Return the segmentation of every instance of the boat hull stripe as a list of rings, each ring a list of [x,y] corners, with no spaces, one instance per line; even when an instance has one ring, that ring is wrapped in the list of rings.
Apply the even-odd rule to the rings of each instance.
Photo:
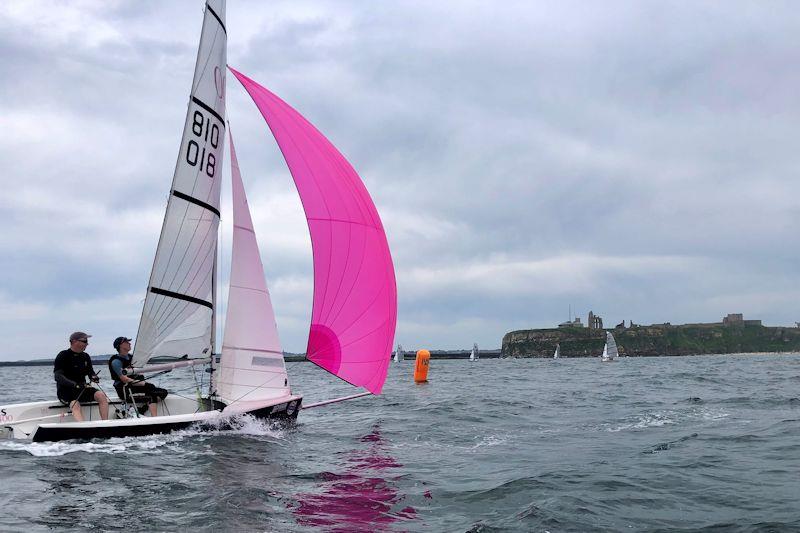
[[[119,424],[109,424],[104,426],[86,427],[60,427],[56,424],[37,428],[32,438],[32,442],[59,441],[73,439],[87,440],[97,438],[115,438],[143,436],[168,433],[172,431],[186,428],[197,422],[195,421],[165,422],[160,424],[157,416],[149,424],[126,424],[121,419]],[[257,418],[295,421],[302,406],[302,398],[296,398],[289,401],[259,409],[244,412]],[[230,428],[225,423],[219,429]]]
[[[213,310],[213,305],[212,303],[198,298],[183,294],[154,287],[150,287],[150,292],[160,295],[168,297],[182,300],[205,306]]]
[[[176,197],[203,208],[212,212],[218,217],[221,217],[219,210],[211,205],[198,199],[188,195],[176,190],[173,190],[172,194]]]

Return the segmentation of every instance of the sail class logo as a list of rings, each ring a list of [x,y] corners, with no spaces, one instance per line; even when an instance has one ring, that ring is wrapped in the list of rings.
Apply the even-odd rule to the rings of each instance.
[[[217,94],[220,99],[224,99],[225,91],[225,78],[222,73],[219,67],[215,65],[214,72],[215,86]]]

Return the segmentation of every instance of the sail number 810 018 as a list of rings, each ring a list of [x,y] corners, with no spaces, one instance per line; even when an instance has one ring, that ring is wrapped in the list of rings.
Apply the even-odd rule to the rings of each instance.
[[[201,111],[195,110],[192,118],[191,131],[204,144],[201,149],[197,139],[190,139],[187,145],[186,152],[186,162],[192,166],[199,166],[200,171],[205,173],[208,177],[213,178],[215,174],[216,164],[216,157],[212,151],[212,149],[216,150],[219,146],[220,134],[220,129],[218,125],[212,122],[210,117],[205,117]],[[211,149],[206,150],[206,143],[210,143]]]

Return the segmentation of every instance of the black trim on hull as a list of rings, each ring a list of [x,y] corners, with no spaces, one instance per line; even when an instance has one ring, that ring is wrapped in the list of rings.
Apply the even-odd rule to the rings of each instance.
[[[262,409],[251,411],[247,413],[257,418],[264,419],[270,418],[273,419],[289,419],[294,420],[296,419],[301,408],[302,398],[292,401],[267,407]]]
[[[32,437],[33,442],[50,442],[68,440],[84,440],[127,437],[135,437],[169,433],[176,430],[187,428],[202,421],[143,424],[125,424],[86,428],[64,427],[39,427]],[[269,419],[293,421],[297,418],[302,402],[302,398],[245,413],[261,419]],[[214,405],[221,409],[225,405],[214,400]],[[229,429],[224,424],[221,429]],[[154,422],[159,419],[155,417]]]
[[[140,425],[126,425],[86,428],[77,428],[41,427],[34,433],[33,442],[59,441],[76,439],[77,440],[88,440],[98,438],[104,439],[122,437],[143,436],[168,433],[180,429],[185,429],[196,422],[177,422],[175,423],[168,423]]]

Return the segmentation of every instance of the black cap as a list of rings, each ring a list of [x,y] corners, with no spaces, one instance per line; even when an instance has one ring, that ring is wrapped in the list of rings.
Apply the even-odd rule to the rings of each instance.
[[[113,346],[115,350],[119,351],[119,349],[120,345],[124,342],[130,342],[132,339],[125,337],[121,336],[116,338],[113,342]]]

